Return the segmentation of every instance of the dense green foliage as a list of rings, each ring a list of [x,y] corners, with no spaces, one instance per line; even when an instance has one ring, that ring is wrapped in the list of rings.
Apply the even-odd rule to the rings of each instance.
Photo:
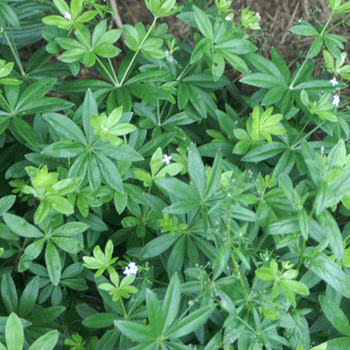
[[[264,58],[250,39],[251,33],[259,33],[259,15],[247,8],[237,13],[230,9],[231,1],[217,0],[211,8],[202,1],[186,0],[180,8],[174,0],[146,0],[147,9],[155,16],[152,25],[124,25],[123,29],[108,29],[107,22],[113,12],[105,3],[94,0],[12,1],[0,1],[0,145],[1,149],[0,224],[0,349],[145,350],[167,349],[238,350],[281,349],[346,350],[350,349],[350,325],[346,315],[350,309],[350,224],[350,160],[348,142],[350,135],[350,113],[343,92],[350,78],[350,65],[346,65],[345,38],[332,32],[336,26],[348,27],[350,2],[330,0],[331,16],[327,23],[313,25],[304,20],[297,21],[289,31],[297,36],[310,36],[315,39],[307,52],[301,52],[294,63],[288,66],[276,50],[272,48],[271,59]],[[189,36],[182,42],[168,32],[168,26],[158,18],[176,15],[189,29]],[[244,75],[240,83],[256,87],[252,96],[242,96],[238,86],[224,75],[227,66]],[[17,50],[42,36],[47,41],[23,63]]]

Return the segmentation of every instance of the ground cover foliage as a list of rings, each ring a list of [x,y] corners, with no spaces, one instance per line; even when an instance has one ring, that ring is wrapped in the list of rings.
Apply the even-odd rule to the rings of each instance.
[[[186,1],[180,6],[173,0],[146,0],[146,6],[154,18],[152,25],[124,25],[122,30],[108,28],[107,21],[113,13],[106,3],[92,0],[16,1],[0,1],[0,133],[1,155],[0,244],[1,254],[0,349],[165,349],[282,349],[345,350],[350,348],[349,300],[350,296],[350,224],[350,162],[348,147],[350,117],[345,90],[350,77],[350,67],[344,47],[346,39],[333,31],[341,26],[348,31],[350,2],[329,0],[329,19],[314,25],[305,20],[295,21],[289,31],[297,37],[308,37],[311,45],[288,66],[277,49],[271,49],[271,59],[266,59],[251,38],[259,33],[259,14],[248,8],[233,12],[230,1],[218,0],[214,3]],[[172,35],[163,19],[174,15],[191,28],[183,41]],[[45,45],[36,49],[26,63],[21,61],[18,49],[43,36]],[[224,73],[228,67],[243,75],[239,85],[231,82]],[[242,95],[238,86],[251,86],[255,92],[250,96]]]

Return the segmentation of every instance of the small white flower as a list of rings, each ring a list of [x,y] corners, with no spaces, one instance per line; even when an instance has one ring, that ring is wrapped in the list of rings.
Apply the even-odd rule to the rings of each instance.
[[[339,95],[334,95],[333,98],[332,104],[336,106],[337,107],[339,106],[340,100]]]
[[[1,26],[0,28],[0,32],[1,34],[4,30]]]
[[[170,54],[169,50],[165,50],[165,54],[166,58],[169,63],[173,63],[178,64],[178,62],[174,59],[173,55]]]
[[[261,16],[260,16],[259,12],[255,12],[257,13],[255,15],[258,19],[256,23],[257,24],[259,24],[261,20]]]
[[[108,131],[108,128],[106,127],[105,126],[104,131]]]
[[[166,164],[167,165],[171,164],[170,163],[170,159],[171,161],[172,157],[165,154],[164,156],[163,154],[162,162]]]
[[[330,80],[330,84],[331,83],[333,87],[339,84],[338,83],[338,82],[336,78],[334,76],[332,80]]]
[[[226,16],[225,19],[226,21],[230,21],[231,20],[230,16]]]
[[[66,11],[64,15],[64,18],[68,19],[66,20],[71,20],[71,18],[72,18],[70,13]]]
[[[123,273],[124,274],[128,276],[131,275],[136,275],[138,272],[138,268],[135,262],[130,262],[126,268],[125,269]]]
[[[325,146],[323,145],[322,145],[320,150],[321,152],[321,154],[323,154],[325,150]]]

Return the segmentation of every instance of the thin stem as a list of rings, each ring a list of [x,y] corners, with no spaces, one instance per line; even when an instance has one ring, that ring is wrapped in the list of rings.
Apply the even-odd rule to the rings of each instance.
[[[190,63],[188,63],[179,76],[176,80],[177,81],[179,81],[185,73],[187,73],[189,66],[190,68]]]
[[[227,228],[227,243],[229,250],[231,259],[234,266],[234,268],[237,274],[243,289],[247,297],[249,297],[249,295],[247,291],[246,286],[243,279],[241,274],[236,260],[234,254],[231,244],[231,201],[229,201],[228,217]]]
[[[0,97],[5,104],[8,108],[11,114],[15,113],[14,112],[10,106],[7,101],[1,93],[0,92]]]
[[[114,79],[115,82],[119,85],[118,79],[115,72],[113,65],[110,58],[108,58],[108,61],[112,71]]]
[[[152,24],[150,28],[146,34],[138,48],[134,54],[126,70],[125,71],[123,76],[119,84],[119,86],[122,86],[126,79],[142,47],[145,42],[152,31],[156,23],[157,19],[157,17],[155,17]]]
[[[300,131],[298,135],[293,143],[293,144],[292,148],[296,147],[294,146],[297,142],[299,138],[302,134],[307,126],[311,120],[314,114],[312,114],[308,120]]]
[[[118,299],[120,300],[120,304],[121,304],[123,311],[125,320],[126,319],[128,319],[128,315],[125,308],[124,303],[122,299],[123,298]]]
[[[110,73],[106,68],[102,62],[97,55],[95,55],[97,62],[100,64],[102,68],[106,73],[115,87],[118,87],[119,85],[117,81],[115,81],[115,80]],[[92,48],[90,44],[84,37],[78,29],[77,30],[85,44],[89,50],[92,50]],[[111,70],[114,71],[114,69]]]
[[[313,133],[322,126],[325,122],[324,120],[323,122],[310,131],[310,132],[300,139],[296,144],[291,147],[293,149],[297,147],[301,142],[304,138],[305,139]]]
[[[96,59],[102,68],[106,73],[115,87],[119,87],[119,83],[116,81],[115,80],[108,70],[107,69],[99,58],[100,57],[96,56]]]
[[[19,66],[20,71],[22,76],[25,77],[26,74],[25,73],[22,66],[21,61],[19,58],[18,53],[16,50],[14,50],[13,46],[7,35],[6,31],[4,31],[4,35],[7,42],[14,57],[18,66]]]
[[[327,22],[323,28],[322,32],[320,34],[321,37],[323,35],[331,20],[334,14],[334,12],[332,12]]]
[[[331,31],[335,28],[337,27],[344,22],[350,17],[350,13],[349,15],[347,15],[344,19],[340,21],[336,24],[332,26],[332,27],[327,30],[327,33]]]

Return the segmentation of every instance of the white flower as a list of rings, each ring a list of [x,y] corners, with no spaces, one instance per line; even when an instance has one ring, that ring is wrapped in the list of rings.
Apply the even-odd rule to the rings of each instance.
[[[226,21],[230,21],[231,20],[230,16],[226,16],[225,19]]]
[[[123,273],[124,274],[128,276],[131,275],[136,275],[138,272],[138,268],[135,262],[130,262],[126,268],[125,269]]]
[[[1,27],[0,28],[0,33],[2,33],[4,29]]]
[[[321,153],[322,154],[323,154],[325,150],[325,146],[323,144],[320,149]]]
[[[257,24],[259,24],[261,20],[261,16],[260,16],[259,12],[255,12],[257,13],[255,15],[258,19],[256,23]]]
[[[340,100],[339,95],[334,95],[333,98],[332,104],[336,106],[337,107],[339,106]]]
[[[171,161],[172,157],[165,154],[164,156],[163,154],[162,162],[166,164],[167,165],[171,164],[170,163],[170,159]]]
[[[66,20],[71,20],[71,18],[72,18],[70,13],[66,11],[64,15],[64,18],[68,19]]]
[[[178,64],[178,62],[174,59],[173,55],[170,54],[169,50],[165,50],[165,55],[168,62],[171,63]]]
[[[338,82],[336,78],[334,76],[332,80],[330,80],[330,84],[331,83],[333,87],[339,84],[338,83]]]

